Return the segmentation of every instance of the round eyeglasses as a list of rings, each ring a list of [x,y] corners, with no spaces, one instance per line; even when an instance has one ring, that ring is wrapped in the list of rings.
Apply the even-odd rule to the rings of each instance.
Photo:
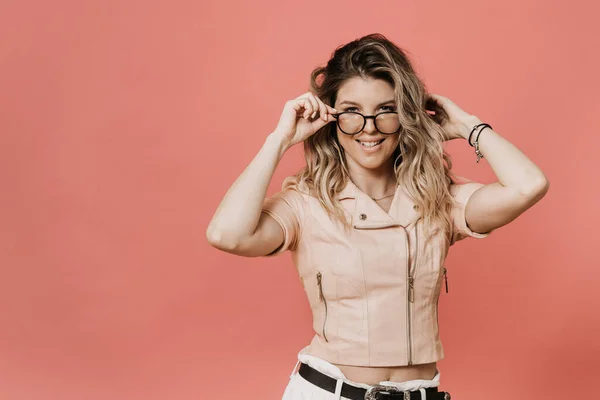
[[[364,129],[367,119],[373,119],[376,129],[383,134],[389,135],[397,133],[401,127],[398,117],[398,112],[394,111],[388,111],[369,116],[365,116],[360,113],[351,111],[331,114],[337,121],[337,125],[344,134],[351,135],[355,135],[359,133]]]

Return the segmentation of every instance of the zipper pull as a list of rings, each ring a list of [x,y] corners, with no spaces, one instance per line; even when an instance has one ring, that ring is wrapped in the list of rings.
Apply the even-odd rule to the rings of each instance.
[[[317,274],[317,282],[319,291],[318,295],[318,299],[320,302],[323,298],[322,289],[321,278],[322,280],[322,275],[320,271],[318,271]]]
[[[448,282],[447,273],[447,269],[444,267],[443,271],[444,275],[445,283],[446,293],[448,293]]]
[[[409,301],[412,303],[414,303],[414,279],[413,277],[409,277]]]

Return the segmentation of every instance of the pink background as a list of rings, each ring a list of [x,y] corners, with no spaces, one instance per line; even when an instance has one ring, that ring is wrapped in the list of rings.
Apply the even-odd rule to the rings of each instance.
[[[598,5],[594,2],[504,1],[254,2],[200,1],[14,1],[0,3],[0,399],[279,399],[300,351],[312,337],[309,307],[288,253],[272,259],[242,258],[210,248],[205,237],[206,228],[227,189],[259,150],[266,135],[275,127],[285,101],[306,92],[310,70],[325,63],[335,47],[368,33],[379,31],[413,54],[414,64],[431,91],[444,95],[491,125],[539,165],[552,183],[547,197],[521,217],[484,240],[468,239],[452,247],[448,260],[450,294],[442,292],[440,302],[441,333],[447,357],[439,363],[443,388],[462,400],[590,398],[598,380],[600,348],[598,227],[600,223],[598,174],[599,106]],[[485,159],[480,164],[463,140],[448,144],[457,173],[488,184],[496,179]],[[298,170],[304,161],[298,145],[280,163],[268,194],[279,190],[282,179]]]

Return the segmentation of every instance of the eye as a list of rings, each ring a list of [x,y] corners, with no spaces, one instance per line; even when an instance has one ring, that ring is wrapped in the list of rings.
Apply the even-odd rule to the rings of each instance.
[[[382,109],[385,111],[396,111],[396,108],[393,106],[381,106],[380,109]],[[345,110],[343,111],[352,112],[358,112],[358,108],[356,107],[348,107],[343,109]]]

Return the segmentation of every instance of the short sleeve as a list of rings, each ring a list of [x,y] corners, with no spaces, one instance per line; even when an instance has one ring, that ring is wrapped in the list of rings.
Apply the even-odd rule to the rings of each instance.
[[[302,197],[295,189],[285,189],[264,200],[263,206],[261,212],[268,214],[276,220],[283,230],[284,240],[281,246],[269,254],[264,257],[273,256],[282,253],[287,250],[295,250],[299,240],[303,215]]]
[[[458,241],[468,237],[481,238],[487,237],[492,232],[482,233],[478,233],[471,230],[467,225],[465,214],[466,204],[474,192],[485,185],[478,182],[469,182],[462,184],[450,184],[450,190],[455,202],[452,208],[451,215],[453,225],[452,232],[452,240],[450,244],[451,245]]]

